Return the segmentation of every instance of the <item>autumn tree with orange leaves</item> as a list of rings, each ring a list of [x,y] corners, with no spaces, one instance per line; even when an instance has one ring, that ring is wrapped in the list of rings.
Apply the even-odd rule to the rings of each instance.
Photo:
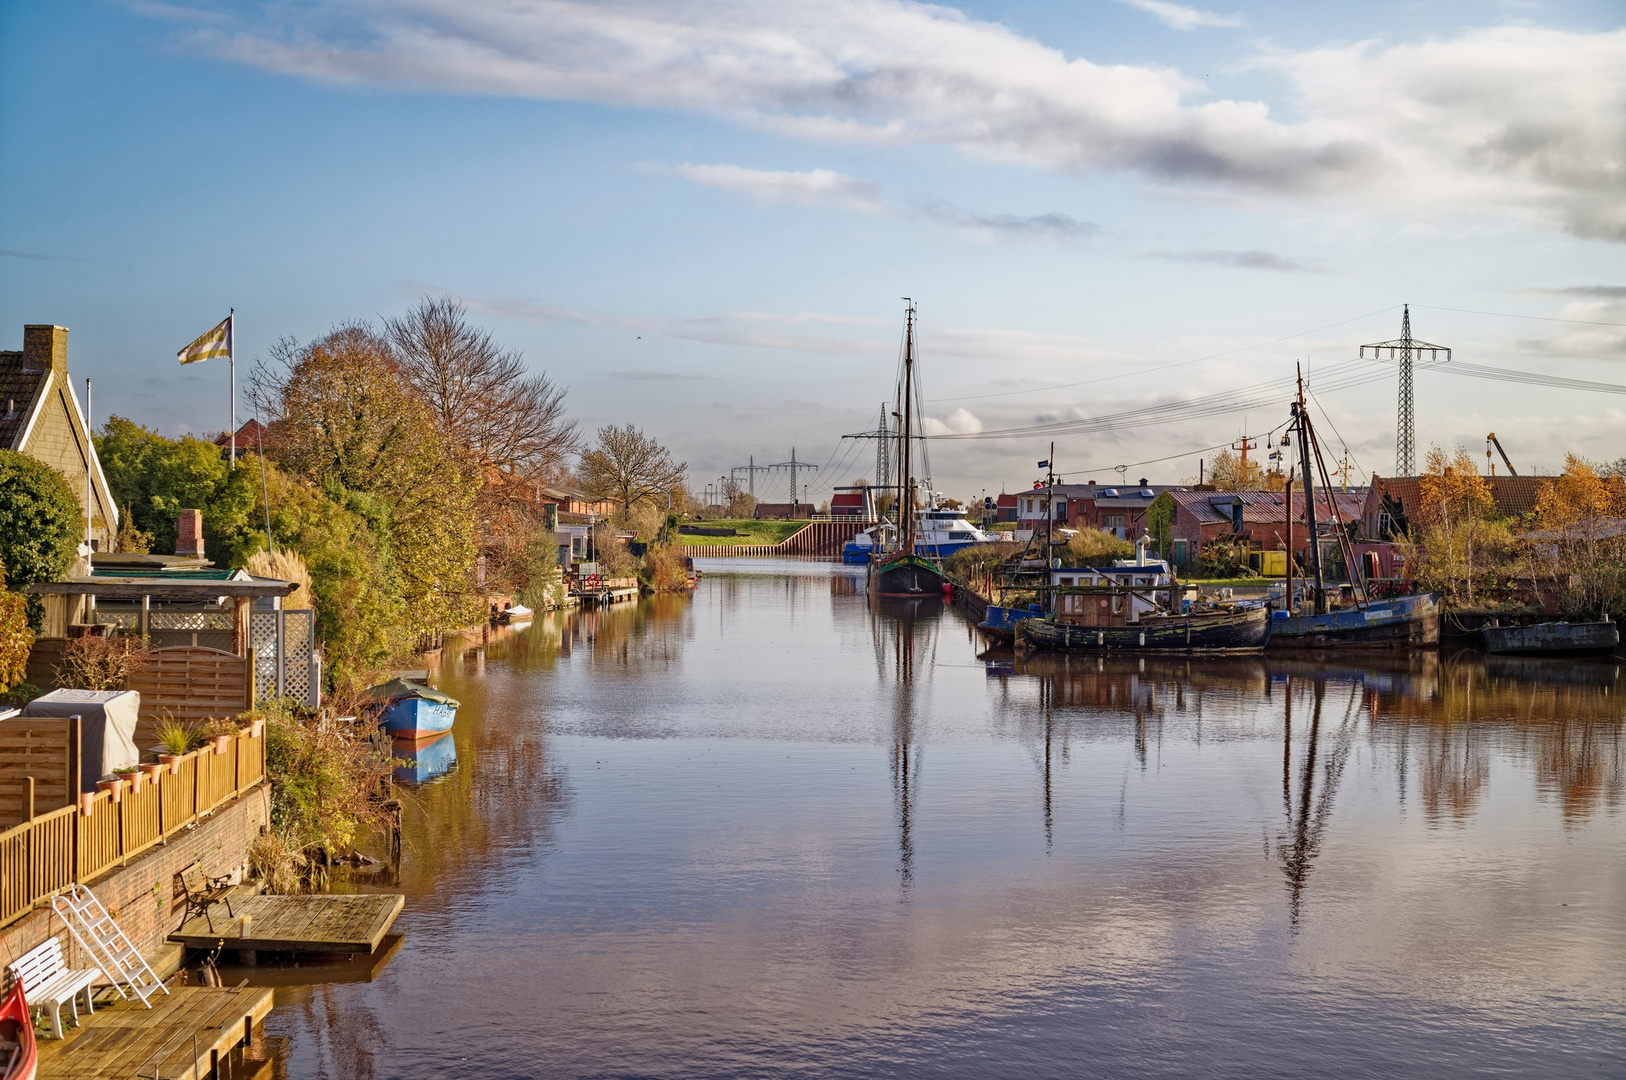
[[[1436,445],[1429,451],[1419,487],[1418,507],[1412,517],[1414,556],[1419,580],[1459,608],[1486,602],[1492,589],[1510,583],[1516,575],[1514,541],[1506,523],[1501,520],[1488,483],[1470,454],[1460,446],[1452,456]]]
[[[1585,459],[1570,453],[1563,474],[1542,484],[1538,494],[1534,515],[1537,530],[1527,539],[1531,561],[1542,567],[1549,580],[1558,583],[1561,610],[1570,615],[1593,617],[1619,608],[1626,588],[1626,484],[1619,475],[1606,474]]]

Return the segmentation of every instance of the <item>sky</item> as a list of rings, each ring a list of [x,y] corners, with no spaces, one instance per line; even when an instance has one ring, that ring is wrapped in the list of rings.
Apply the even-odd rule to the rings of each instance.
[[[178,365],[175,351],[236,308],[240,382],[279,337],[309,340],[348,320],[392,317],[425,294],[457,296],[476,320],[562,386],[582,431],[633,422],[689,463],[693,489],[745,465],[818,464],[808,498],[875,473],[874,442],[841,438],[872,429],[895,384],[905,301],[914,298],[930,473],[937,488],[960,499],[1029,487],[1051,448],[1046,424],[1088,420],[1053,438],[1065,480],[1181,482],[1215,446],[1280,435],[1296,370],[1305,370],[1323,440],[1355,481],[1396,471],[1395,365],[1356,362],[1359,345],[1398,337],[1404,303],[1416,337],[1453,349],[1416,375],[1416,443],[1483,452],[1494,430],[1520,473],[1558,470],[1569,452],[1604,461],[1626,456],[1623,394],[1482,377],[1486,367],[1626,387],[1626,8],[1615,2],[1222,3],[1203,8],[1159,0],[931,4],[846,0],[814,4],[728,0],[285,0],[273,3],[16,1],[0,6],[0,348],[19,348],[23,323],[68,325],[73,375],[94,378],[94,416],[124,415],[169,434],[224,430],[230,408],[225,364]],[[757,475],[759,497],[788,497],[782,470]]]

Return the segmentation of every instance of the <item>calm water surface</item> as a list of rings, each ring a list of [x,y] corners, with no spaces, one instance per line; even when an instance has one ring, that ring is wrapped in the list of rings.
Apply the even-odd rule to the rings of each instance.
[[[408,808],[401,949],[374,980],[283,989],[266,1029],[287,1077],[1101,1076],[1626,1076],[1626,855],[1621,803],[1626,761],[1615,663],[1504,663],[1425,656],[1372,662],[1018,660],[984,650],[959,611],[934,603],[877,609],[846,567],[754,560],[712,563],[698,593],[550,620],[444,660],[443,685],[461,699],[452,772],[417,789]]]

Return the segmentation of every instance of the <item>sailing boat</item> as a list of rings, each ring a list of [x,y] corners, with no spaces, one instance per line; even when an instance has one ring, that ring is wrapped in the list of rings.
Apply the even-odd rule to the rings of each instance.
[[[1298,396],[1290,405],[1290,426],[1298,436],[1309,539],[1306,551],[1313,581],[1305,581],[1308,600],[1304,611],[1295,602],[1291,576],[1288,580],[1285,610],[1274,612],[1269,643],[1271,649],[1357,648],[1406,650],[1438,644],[1440,631],[1440,593],[1427,593],[1373,600],[1347,534],[1333,508],[1330,480],[1306,405],[1300,373]],[[1315,480],[1318,473],[1328,502],[1331,529],[1350,580],[1353,604],[1341,607],[1330,604],[1324,573],[1320,532],[1316,514]],[[1288,496],[1286,512],[1290,522],[1293,517],[1292,496]],[[1288,564],[1291,573],[1291,551]]]
[[[913,446],[914,382],[914,308],[912,300],[908,300],[902,393],[897,516],[901,524],[899,546],[894,550],[872,554],[868,569],[867,590],[874,595],[914,597],[941,593],[948,583],[940,568],[934,561],[916,554],[917,515],[914,506]]]

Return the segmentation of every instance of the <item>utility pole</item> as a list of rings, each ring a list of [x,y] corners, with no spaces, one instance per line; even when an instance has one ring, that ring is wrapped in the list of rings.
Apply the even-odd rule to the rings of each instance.
[[[1408,304],[1404,308],[1401,338],[1360,346],[1360,357],[1368,358],[1367,350],[1371,350],[1371,358],[1382,359],[1384,349],[1388,352],[1387,359],[1398,359],[1400,364],[1398,412],[1397,419],[1396,476],[1407,477],[1415,475],[1415,445],[1413,380],[1414,358],[1427,351],[1432,362],[1443,352],[1447,361],[1451,360],[1451,348],[1412,339]]]
[[[1239,441],[1231,444],[1231,449],[1240,451],[1240,472],[1239,481],[1245,484],[1247,480],[1247,456],[1249,451],[1257,448],[1257,441],[1251,442],[1245,434]]]

